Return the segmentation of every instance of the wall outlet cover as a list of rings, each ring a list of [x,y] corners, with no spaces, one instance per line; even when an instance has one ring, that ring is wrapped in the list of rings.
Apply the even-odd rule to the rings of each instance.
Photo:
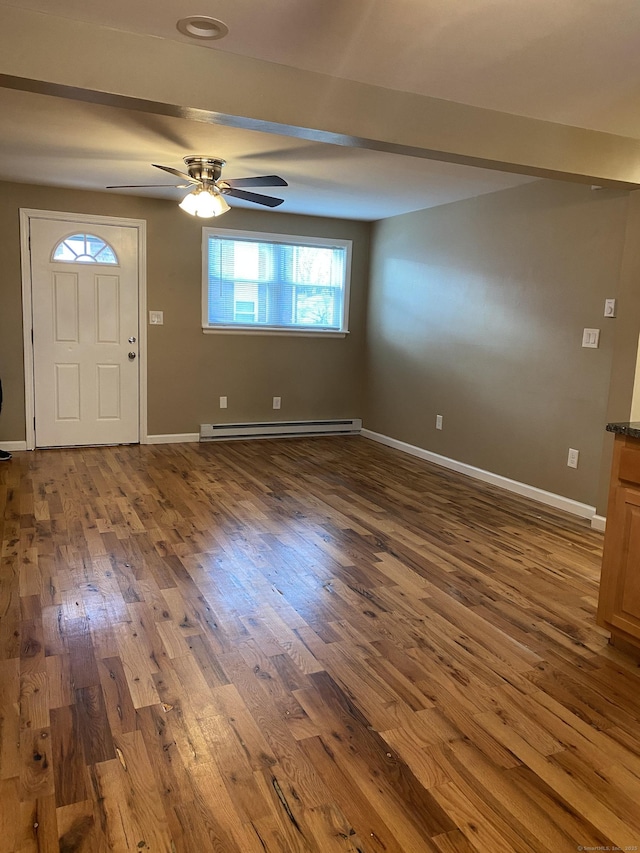
[[[163,325],[163,311],[157,311],[149,310],[149,325]]]

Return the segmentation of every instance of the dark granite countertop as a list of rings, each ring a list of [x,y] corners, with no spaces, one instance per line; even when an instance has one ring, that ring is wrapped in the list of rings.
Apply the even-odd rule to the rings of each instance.
[[[606,429],[607,431],[636,438],[640,438],[640,422],[623,422],[619,423],[611,423],[607,424]]]

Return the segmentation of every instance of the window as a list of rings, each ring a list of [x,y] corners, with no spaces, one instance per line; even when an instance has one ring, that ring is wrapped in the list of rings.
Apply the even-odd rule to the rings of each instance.
[[[70,263],[85,263],[118,264],[116,255],[112,248],[102,239],[94,235],[78,233],[70,236],[59,242],[53,253],[53,260]]]
[[[324,334],[347,332],[351,241],[289,236],[204,228],[203,285],[203,330],[208,331],[229,331],[300,332]]]

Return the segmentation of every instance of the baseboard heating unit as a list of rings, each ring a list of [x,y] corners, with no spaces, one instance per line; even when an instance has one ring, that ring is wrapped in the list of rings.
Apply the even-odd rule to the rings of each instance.
[[[219,424],[202,424],[200,428],[200,441],[228,440],[254,438],[272,438],[302,436],[345,435],[355,435],[360,433],[362,426],[362,419],[342,419],[338,420],[283,421],[255,423]]]

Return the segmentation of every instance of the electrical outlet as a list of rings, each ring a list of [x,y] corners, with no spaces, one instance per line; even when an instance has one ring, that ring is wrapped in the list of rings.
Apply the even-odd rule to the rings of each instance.
[[[568,453],[567,466],[575,469],[578,467],[579,451],[576,449],[572,449],[570,448]]]
[[[281,407],[281,397],[277,396],[273,396],[273,409],[278,411]]]
[[[443,428],[443,416],[439,414],[437,415],[436,416],[436,429],[438,430],[442,430]]]
[[[220,409],[226,409],[228,406],[228,400],[227,396],[220,396],[219,401],[219,405]]]

